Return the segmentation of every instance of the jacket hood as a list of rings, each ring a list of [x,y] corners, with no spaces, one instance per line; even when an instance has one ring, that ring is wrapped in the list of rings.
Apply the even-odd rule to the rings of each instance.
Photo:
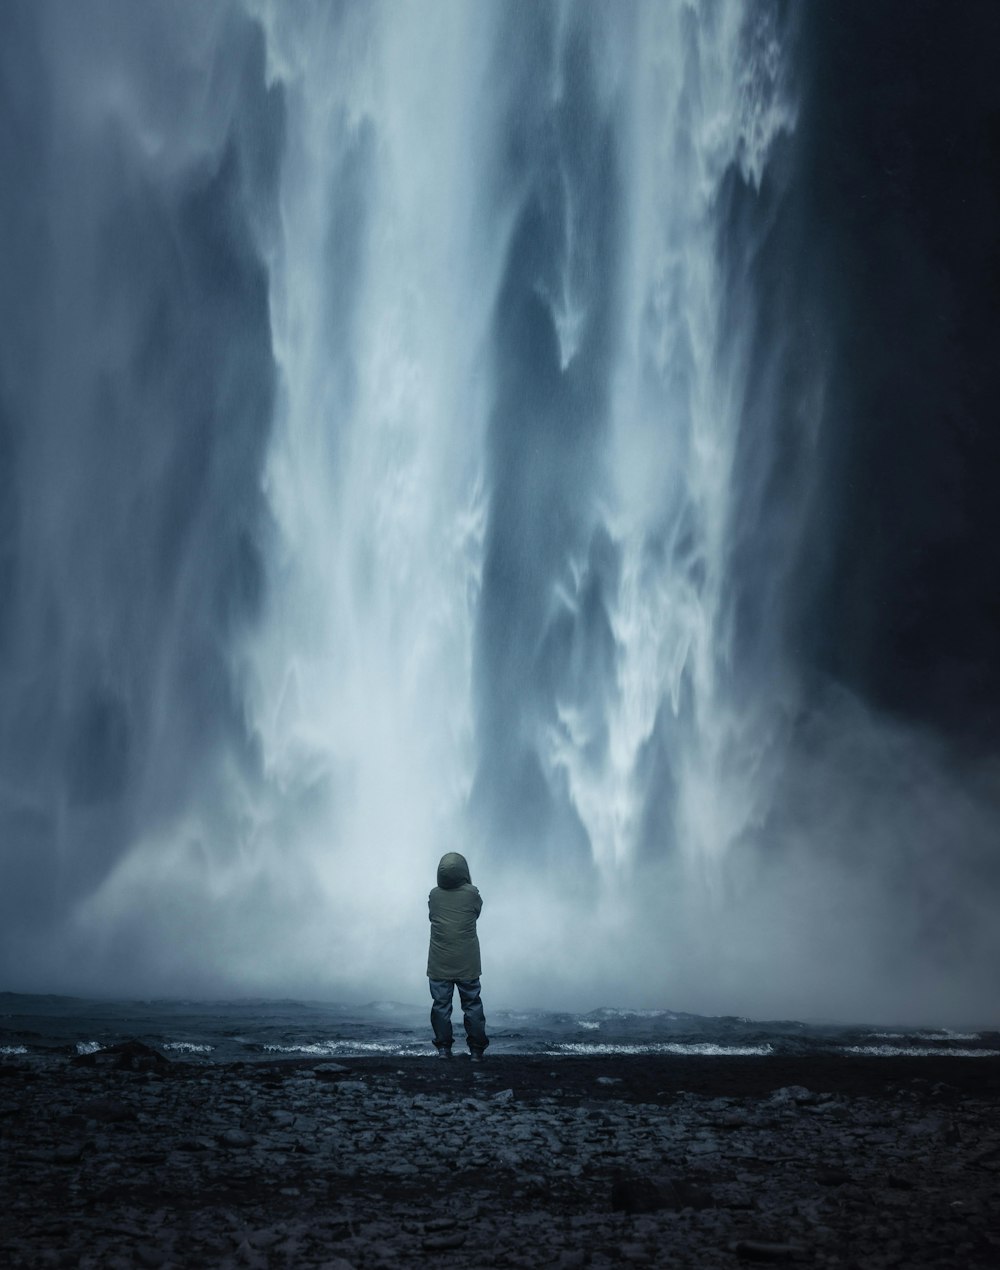
[[[437,885],[443,889],[454,889],[464,884],[471,883],[471,879],[468,865],[464,857],[460,853],[451,852],[445,854],[440,860],[437,872]]]

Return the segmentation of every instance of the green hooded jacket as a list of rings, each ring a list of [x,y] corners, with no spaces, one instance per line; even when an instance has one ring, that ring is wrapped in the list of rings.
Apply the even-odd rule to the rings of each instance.
[[[473,980],[481,976],[481,962],[476,923],[482,908],[482,901],[478,889],[472,885],[468,865],[463,855],[452,852],[442,856],[437,873],[437,886],[430,892],[428,902],[431,930],[427,974],[430,979],[445,980]]]

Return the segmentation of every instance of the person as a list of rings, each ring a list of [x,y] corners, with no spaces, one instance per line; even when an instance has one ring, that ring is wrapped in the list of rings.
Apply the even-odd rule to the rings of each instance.
[[[432,999],[431,1018],[435,1044],[440,1058],[451,1058],[453,1035],[451,1020],[454,990],[458,987],[470,1057],[474,1061],[481,1061],[488,1044],[480,981],[481,959],[476,923],[482,908],[482,899],[477,888],[472,885],[468,864],[461,854],[450,851],[441,858],[437,872],[437,885],[429,894],[428,904],[431,927],[427,971]]]

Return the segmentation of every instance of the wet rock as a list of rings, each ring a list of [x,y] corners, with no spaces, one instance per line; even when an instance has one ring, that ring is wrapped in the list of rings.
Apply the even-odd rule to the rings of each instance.
[[[804,1249],[798,1245],[782,1242],[773,1242],[751,1239],[740,1239],[731,1244],[731,1250],[743,1259],[765,1262],[772,1262],[792,1260],[802,1255]]]
[[[68,1166],[77,1163],[82,1158],[84,1151],[84,1143],[66,1143],[56,1147],[52,1153],[52,1162],[58,1165]]]
[[[80,1115],[87,1119],[110,1124],[122,1123],[137,1120],[137,1114],[134,1108],[114,1099],[108,1098],[96,1098],[84,1102],[78,1109]]]
[[[669,1209],[693,1208],[698,1210],[713,1206],[711,1193],[684,1178],[621,1176],[613,1182],[611,1200],[612,1210],[631,1214],[652,1212]]]
[[[314,1078],[321,1081],[340,1081],[349,1073],[350,1069],[344,1065],[332,1062],[327,1062],[318,1065],[312,1069]]]
[[[0,1081],[0,1181],[9,1231],[0,1236],[0,1265],[49,1265],[52,1248],[82,1270],[140,1264],[140,1246],[171,1265],[375,1267],[461,1260],[461,1265],[614,1266],[625,1264],[795,1264],[811,1253],[819,1263],[991,1266],[996,1265],[1000,1136],[996,1116],[1000,1079],[978,1063],[955,1069],[962,1081],[979,1082],[945,1115],[906,1088],[887,1094],[881,1066],[866,1078],[865,1092],[835,1095],[845,1121],[801,1113],[810,1105],[791,1099],[765,1109],[764,1102],[797,1071],[779,1063],[767,1085],[767,1063],[703,1065],[642,1059],[561,1065],[554,1085],[549,1062],[498,1057],[477,1086],[467,1070],[443,1076],[436,1064],[355,1062],[329,1086],[314,1078],[312,1060],[280,1067],[280,1079],[246,1064],[204,1069],[178,1061],[171,1079],[153,1082],[110,1066],[74,1069],[60,1053],[45,1063],[34,1083]],[[94,1120],[81,1111],[81,1101],[99,1098],[138,1115],[138,1121]],[[832,1064],[809,1083],[838,1080],[853,1068]],[[594,1082],[607,1070],[626,1077],[611,1093]],[[700,1088],[725,1097],[677,1093],[687,1077]],[[951,1123],[962,1135],[956,1146],[944,1141]],[[66,1168],[56,1167],[62,1150],[77,1158]],[[304,1139],[317,1150],[307,1158],[299,1149]],[[337,1092],[346,1073],[355,1089]]]
[[[816,1172],[816,1180],[821,1186],[837,1187],[849,1183],[854,1180],[851,1174],[843,1169],[835,1168],[825,1168]]]
[[[165,1072],[172,1067],[171,1062],[156,1050],[137,1040],[130,1040],[105,1047],[91,1054],[78,1055],[69,1061],[76,1067],[112,1067],[118,1070],[153,1072]]]
[[[774,1107],[815,1104],[818,1100],[818,1096],[804,1086],[793,1085],[777,1089],[765,1102],[765,1106]]]
[[[147,1245],[141,1245],[136,1248],[136,1258],[140,1265],[155,1270],[169,1262],[169,1252],[164,1248]]]
[[[254,1139],[246,1131],[236,1128],[230,1128],[222,1133],[219,1138],[220,1143],[225,1146],[233,1148],[245,1148],[253,1145]]]
[[[465,1242],[465,1238],[462,1232],[456,1232],[437,1234],[424,1238],[422,1245],[425,1251],[445,1251],[456,1250],[462,1247]]]

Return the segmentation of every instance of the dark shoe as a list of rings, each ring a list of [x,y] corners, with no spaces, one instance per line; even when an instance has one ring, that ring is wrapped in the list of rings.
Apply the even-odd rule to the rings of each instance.
[[[472,1050],[470,1053],[470,1058],[472,1062],[484,1062],[484,1052],[480,1050]]]
[[[437,1057],[440,1059],[448,1059],[452,1058],[452,1049],[442,1047],[437,1049]]]

